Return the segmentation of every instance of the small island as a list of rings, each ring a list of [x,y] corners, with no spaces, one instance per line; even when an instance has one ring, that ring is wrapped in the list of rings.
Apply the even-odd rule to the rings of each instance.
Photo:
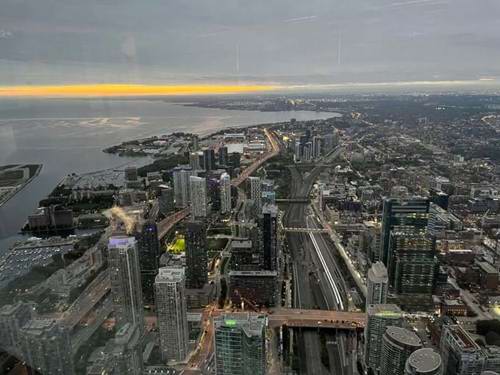
[[[16,194],[36,177],[40,172],[42,168],[42,164],[12,164],[0,166],[0,207]]]

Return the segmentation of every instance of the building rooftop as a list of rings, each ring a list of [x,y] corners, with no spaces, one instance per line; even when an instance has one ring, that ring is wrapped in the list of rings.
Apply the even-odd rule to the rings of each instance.
[[[489,263],[482,261],[478,261],[480,262],[476,262],[477,264],[481,269],[483,271],[486,273],[491,274],[496,274],[497,272],[497,271],[494,266]]]
[[[391,341],[395,342],[403,345],[417,348],[421,346],[421,340],[414,332],[404,328],[400,327],[392,326],[388,326],[386,330],[385,335],[390,338]]]
[[[447,325],[446,328],[452,337],[460,344],[462,348],[467,349],[472,349],[474,350],[479,349],[479,346],[465,330],[461,327],[457,325]]]
[[[414,369],[417,374],[433,373],[440,368],[441,364],[441,358],[440,354],[431,348],[423,348],[417,350],[411,354],[407,361],[407,367]]]
[[[373,282],[377,283],[388,282],[388,276],[387,269],[384,264],[380,261],[379,261],[375,263],[374,263],[368,272],[368,278]]]
[[[215,329],[222,327],[233,328],[237,327],[241,329],[249,336],[254,336],[262,334],[263,330],[266,325],[266,316],[262,315],[255,314],[249,313],[226,313],[214,319],[214,325]]]
[[[157,276],[156,277],[155,282],[178,282],[183,280],[185,272],[184,268],[178,267],[161,267],[163,268],[159,268],[159,272]]]
[[[393,304],[371,304],[367,306],[367,312],[368,316],[375,316],[391,318],[398,318],[402,317],[403,313],[401,309],[397,305]]]

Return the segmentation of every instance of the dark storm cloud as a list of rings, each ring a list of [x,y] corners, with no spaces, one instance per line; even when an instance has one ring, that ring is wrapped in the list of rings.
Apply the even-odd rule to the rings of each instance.
[[[435,77],[450,79],[476,78],[482,75],[499,75],[500,43],[500,2],[496,0],[260,0],[34,0],[0,0],[0,29],[5,37],[0,37],[0,83],[130,80],[187,80],[242,77],[265,80],[314,81],[373,81],[431,79]]]

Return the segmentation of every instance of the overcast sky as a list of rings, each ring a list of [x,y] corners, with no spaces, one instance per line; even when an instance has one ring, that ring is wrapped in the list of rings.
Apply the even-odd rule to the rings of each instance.
[[[500,0],[491,0],[0,0],[0,84],[88,82],[137,82],[160,83],[223,80],[244,80],[321,83],[475,79],[488,76],[500,76]]]

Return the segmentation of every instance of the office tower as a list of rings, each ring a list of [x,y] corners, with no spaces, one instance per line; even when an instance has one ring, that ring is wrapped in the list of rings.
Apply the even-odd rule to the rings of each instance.
[[[250,199],[252,199],[255,203],[256,209],[258,213],[260,213],[262,209],[262,198],[261,185],[261,181],[259,177],[249,177],[248,179],[249,183]]]
[[[199,170],[201,169],[200,160],[200,156],[198,152],[193,152],[195,153],[190,153],[189,158],[189,163],[190,167],[194,170]]]
[[[203,152],[203,161],[204,159],[203,165],[205,170],[208,171],[216,169],[215,160],[215,151],[212,149],[205,149]]]
[[[383,263],[379,261],[373,264],[369,270],[367,276],[367,292],[366,303],[367,305],[374,304],[385,304],[387,299],[388,285],[388,277],[387,270]]]
[[[276,271],[278,268],[278,252],[277,229],[277,220],[278,208],[274,205],[264,205],[262,211],[263,215],[262,222],[262,230],[263,238],[262,242],[263,246],[263,269],[272,271]]]
[[[192,142],[192,150],[196,152],[197,151],[199,150],[199,137],[197,135],[193,135],[191,140]]]
[[[385,331],[388,326],[401,326],[403,321],[402,311],[397,305],[391,304],[382,304],[378,305],[367,305],[367,321],[364,334],[365,340],[364,355],[366,367],[370,369],[375,373],[379,371],[381,357],[382,345],[382,338]]]
[[[265,317],[254,314],[246,313],[238,314],[225,314],[214,318],[214,327],[215,365],[217,375],[264,375],[266,371],[265,327],[266,323]]]
[[[143,299],[145,304],[154,304],[154,283],[159,267],[159,261],[161,254],[157,226],[154,222],[146,222],[142,227],[141,231],[138,236],[139,262],[140,262],[141,280]]]
[[[169,268],[165,267],[160,269],[155,282],[156,309],[157,313],[159,333],[162,357],[165,362],[172,360],[181,361],[185,359],[188,353],[188,331],[185,288],[185,274],[183,268]]]
[[[188,206],[190,199],[190,191],[189,178],[194,175],[192,168],[188,166],[180,166],[173,169],[174,190],[175,206],[178,208],[184,208]]]
[[[137,246],[135,238],[126,236],[113,236],[109,238],[108,249],[108,258],[111,286],[111,293],[118,329],[128,323],[136,325],[141,332],[143,332],[144,326],[143,303],[141,283],[141,279]]]
[[[207,197],[207,186],[206,179],[201,177],[191,176],[189,180],[190,187],[191,205],[191,213],[194,218],[203,218],[207,216],[207,210],[208,206]]]
[[[234,152],[229,155],[229,165],[234,169],[240,168],[240,164],[241,154],[237,152]]]
[[[393,326],[388,326],[383,336],[382,343],[382,349],[380,367],[380,373],[386,375],[399,375],[404,374],[406,362],[412,353],[422,347],[421,339],[412,331],[404,328]]]
[[[227,173],[223,173],[220,178],[220,194],[221,208],[221,212],[222,214],[226,214],[231,212],[231,182],[230,177]]]
[[[207,182],[208,198],[209,205],[207,206],[210,211],[220,212],[221,208],[221,192],[220,183],[219,179],[212,177],[207,178]]]
[[[276,271],[232,271],[229,272],[229,295],[233,304],[239,306],[243,303],[248,306],[249,305],[253,308],[264,306],[271,307],[276,305],[279,297],[278,279],[278,275]]]
[[[390,233],[394,226],[400,226],[402,225],[414,227],[414,231],[425,231],[428,222],[429,204],[428,198],[414,197],[409,199],[397,199],[389,198],[384,200],[383,210],[380,259],[388,268],[389,245]]]
[[[442,362],[440,354],[431,348],[422,348],[413,352],[409,357],[406,363],[405,368],[405,375],[441,375],[441,366]]]
[[[69,332],[60,322],[54,319],[45,319],[37,318],[29,321],[24,325],[20,333],[20,338],[22,345],[22,357],[31,367],[40,373],[45,374],[52,374],[68,375],[75,374],[73,359],[73,354],[71,350],[71,344]]]
[[[434,189],[430,188],[432,189],[429,189],[430,201],[444,210],[448,210],[449,202],[449,195],[445,193],[442,191]]]
[[[389,283],[394,289],[396,293],[403,294],[431,294],[434,286],[434,282],[436,271],[438,264],[435,255],[435,242],[425,233],[413,231],[413,227],[395,226],[390,234],[389,241],[388,273],[389,277]]]
[[[186,223],[186,230],[186,284],[187,288],[201,288],[208,282],[207,267],[208,259],[206,241],[206,227],[202,222],[196,221]]]
[[[316,159],[320,157],[322,153],[322,138],[319,136],[315,136],[313,137],[312,148],[312,155],[314,159]]]
[[[255,251],[255,247],[252,240],[248,239],[232,239],[230,247],[231,247],[230,268],[231,270],[240,271],[258,271],[261,267],[261,259],[260,255]]]
[[[136,167],[132,166],[130,167],[126,167],[124,172],[125,174],[125,179],[128,181],[137,181],[138,179],[138,172]]]
[[[174,211],[174,190],[170,186],[164,185],[160,185],[159,188],[158,205],[159,203],[159,211],[163,216],[167,216]]]
[[[228,165],[229,159],[228,148],[225,146],[223,146],[219,148],[218,153],[218,162],[219,166],[224,166]]]

